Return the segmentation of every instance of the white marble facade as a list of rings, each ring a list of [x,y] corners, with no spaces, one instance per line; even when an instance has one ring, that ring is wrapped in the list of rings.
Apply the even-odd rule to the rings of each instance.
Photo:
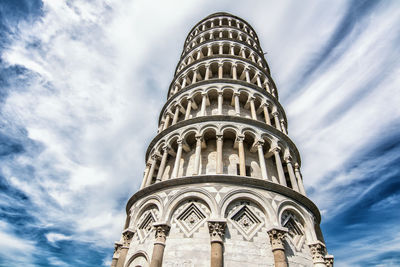
[[[307,198],[300,169],[301,163],[299,151],[289,137],[287,119],[283,108],[278,101],[278,93],[255,32],[246,21],[227,13],[215,13],[202,20],[191,30],[185,42],[184,49],[168,92],[168,99],[160,113],[158,132],[150,144],[145,156],[146,165],[140,190],[131,197],[127,205],[127,217],[120,241],[116,243],[111,267],[179,267],[210,266],[214,267],[231,266],[305,266],[328,267],[333,266],[333,256],[328,254],[320,228],[320,213],[314,203]]]

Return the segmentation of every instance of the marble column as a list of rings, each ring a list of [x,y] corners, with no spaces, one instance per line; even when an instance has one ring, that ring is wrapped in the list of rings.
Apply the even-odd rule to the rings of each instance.
[[[294,191],[299,192],[299,189],[296,177],[293,168],[292,163],[292,159],[290,156],[286,158],[285,161],[286,162],[289,175],[290,180],[292,185],[293,190],[296,190]]]
[[[222,92],[218,92],[218,115],[222,115],[223,101],[223,92],[221,91]]]
[[[300,167],[298,163],[295,163],[294,168],[295,166],[295,173],[298,183],[300,193],[304,195],[305,196],[306,196],[306,192],[304,186],[302,176],[300,172]]]
[[[167,129],[169,126],[170,116],[171,115],[167,114],[165,119],[164,124],[163,130]]]
[[[163,223],[158,223],[160,224],[152,224],[155,228],[156,232],[155,233],[156,240],[154,244],[152,256],[150,264],[150,267],[160,267],[162,266],[164,250],[165,248],[166,238],[169,232],[170,228],[171,227],[167,224]]]
[[[236,116],[240,116],[240,108],[239,97],[239,93],[234,93],[234,100],[235,110]]]
[[[223,64],[221,63],[219,63],[218,72],[218,78],[221,79],[223,78]]]
[[[280,152],[281,148],[277,146],[273,148],[272,147],[272,152],[274,153],[277,169],[279,179],[279,183],[284,186],[287,186],[286,179],[285,177],[283,168],[279,152]]]
[[[237,68],[236,64],[232,64],[232,78],[235,80],[237,80]]]
[[[125,229],[122,233],[122,239],[123,239],[121,248],[120,249],[119,257],[117,262],[116,267],[124,267],[125,262],[127,253],[129,249],[130,243],[133,237],[135,232],[132,229],[128,228],[129,229]]]
[[[280,122],[281,128],[283,133],[287,135],[287,131],[284,119],[281,119]]]
[[[200,168],[201,154],[202,136],[196,136],[196,141],[195,158],[195,164],[194,171],[193,175],[199,175],[200,173]]]
[[[274,258],[274,266],[277,267],[287,267],[288,265],[286,259],[284,247],[283,242],[286,232],[285,230],[276,228],[273,228],[268,231],[268,233],[271,245]]]
[[[261,88],[262,88],[262,84],[260,76],[260,74],[257,74],[256,78],[257,80],[257,86]]]
[[[169,147],[168,146],[164,146],[163,149],[163,153],[159,169],[157,175],[156,182],[157,182],[161,181],[164,171],[167,159]]]
[[[254,101],[255,99],[254,97],[250,97],[249,102],[250,100],[250,107],[251,115],[253,120],[257,120],[256,109],[255,110],[255,105]]]
[[[243,141],[244,143],[244,136],[238,136],[237,138],[238,146],[239,164],[240,175],[242,176],[246,176],[245,156],[244,146]]]
[[[202,99],[201,108],[201,112],[200,116],[204,116],[206,115],[206,111],[207,97],[207,93],[202,93]]]
[[[280,131],[282,132],[281,126],[280,123],[279,116],[278,112],[275,111],[272,115],[274,116],[275,123],[275,127]]]
[[[152,161],[151,166],[149,172],[147,176],[146,187],[151,185],[153,175],[154,175],[155,168],[157,164],[157,157],[156,155],[152,155],[151,157]]]
[[[246,67],[245,72],[246,82],[250,83],[251,82],[250,78],[249,69],[247,68]]]
[[[225,232],[226,222],[225,220],[209,220],[208,223],[211,245],[211,262],[210,266],[213,267],[222,267],[223,265],[223,240]]]
[[[143,189],[145,187],[147,179],[147,177],[149,173],[151,167],[151,163],[149,162],[147,162],[146,165],[145,172],[144,170],[144,175],[140,189]]]
[[[314,265],[314,267],[326,267],[325,260],[326,249],[324,244],[322,242],[318,241],[315,243],[309,244],[310,250],[311,252]]]
[[[173,171],[171,177],[171,178],[175,178],[178,177],[179,170],[181,158],[182,153],[183,141],[184,140],[178,140],[177,142],[178,146],[176,154],[174,166]]]
[[[269,104],[268,103],[264,103],[263,106],[263,110],[266,124],[269,125],[271,125],[271,122],[268,109]]]
[[[216,166],[216,174],[222,174],[223,172],[223,136],[221,135],[217,135],[216,138],[217,157]]]
[[[192,99],[188,99],[187,107],[185,113],[185,120],[189,119],[190,117],[191,110],[192,106]]]
[[[205,65],[206,69],[205,78],[204,80],[208,80],[210,75],[210,65],[208,64]]]
[[[197,69],[194,69],[192,83],[193,84],[197,82]]]
[[[178,120],[179,114],[179,109],[180,109],[179,105],[176,105],[174,114],[172,123],[170,124],[172,125],[176,124]]]
[[[262,177],[265,180],[269,179],[268,178],[266,166],[263,150],[264,141],[258,141],[256,145],[257,145],[258,154],[259,158],[260,166]]]

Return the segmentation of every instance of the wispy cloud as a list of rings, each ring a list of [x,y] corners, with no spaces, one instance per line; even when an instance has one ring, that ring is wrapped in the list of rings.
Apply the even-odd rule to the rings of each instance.
[[[309,195],[323,211],[323,225],[330,252],[336,255],[341,266],[379,266],[379,262],[394,266],[397,262],[382,250],[364,244],[378,243],[382,247],[390,247],[393,255],[399,254],[398,237],[371,239],[370,234],[377,229],[388,236],[399,216],[386,217],[398,205],[400,185],[395,181],[399,175],[399,129],[400,119],[398,86],[399,82],[399,39],[398,31],[400,6],[395,2],[349,1],[322,2],[308,1],[299,2],[285,1],[275,2],[253,1],[251,5],[226,1],[119,1],[97,0],[52,1],[47,0],[22,10],[31,16],[26,20],[15,17],[2,20],[2,27],[8,29],[1,42],[0,93],[0,159],[1,163],[0,206],[4,219],[0,227],[0,236],[27,252],[21,256],[21,262],[39,266],[92,266],[106,264],[112,252],[112,242],[119,236],[124,220],[124,206],[127,199],[139,186],[144,168],[144,153],[146,146],[156,133],[158,114],[166,98],[167,91],[187,33],[196,22],[211,13],[224,10],[242,17],[250,22],[259,35],[280,94],[280,99],[288,114],[290,135],[298,146],[303,157],[303,173]],[[0,242],[0,266],[8,266],[9,256],[3,248],[9,244]],[[346,253],[347,246],[361,256],[351,258]],[[386,220],[373,219],[378,213]],[[367,228],[369,221],[375,225],[374,229]]]

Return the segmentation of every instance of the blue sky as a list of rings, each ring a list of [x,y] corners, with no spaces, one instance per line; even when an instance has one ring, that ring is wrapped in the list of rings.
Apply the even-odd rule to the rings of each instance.
[[[100,266],[109,264],[113,249],[113,242],[118,239],[125,219],[124,208],[128,197],[139,188],[144,168],[144,151],[156,133],[158,113],[166,99],[167,91],[187,33],[199,20],[213,12],[226,11],[242,17],[252,25],[258,34],[289,121],[289,134],[300,150],[305,185],[310,198],[318,205],[322,214],[322,228],[330,253],[335,255],[336,266],[400,266],[400,91],[400,3],[396,1],[206,1],[69,0],[3,0],[0,4],[0,266],[71,266]]]

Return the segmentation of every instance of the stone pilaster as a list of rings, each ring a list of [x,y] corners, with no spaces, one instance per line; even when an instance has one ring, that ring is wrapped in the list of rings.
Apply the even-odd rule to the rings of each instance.
[[[322,242],[318,241],[315,243],[309,244],[310,249],[312,256],[313,262],[315,267],[326,267],[327,265],[325,263],[326,248],[324,244]]]
[[[116,267],[117,265],[117,263],[119,258],[120,252],[122,245],[122,243],[120,242],[115,242],[114,251],[111,264],[111,267]]]
[[[150,267],[160,267],[162,266],[164,250],[166,241],[166,238],[168,235],[170,228],[169,224],[165,223],[156,223],[152,225],[155,227],[155,237],[156,239],[154,244],[152,257],[151,260]]]
[[[122,246],[121,244],[118,260],[115,266],[118,267],[123,267],[126,259],[127,252],[128,252],[131,241],[135,233],[135,231],[129,228],[126,228],[122,233]]]
[[[268,233],[274,257],[274,266],[277,267],[288,267],[287,263],[285,253],[283,242],[285,235],[287,231],[285,228],[278,228],[276,227],[269,230],[268,229]]]
[[[225,233],[226,221],[224,220],[209,220],[208,223],[211,245],[211,267],[222,267],[223,265],[223,240]]]

